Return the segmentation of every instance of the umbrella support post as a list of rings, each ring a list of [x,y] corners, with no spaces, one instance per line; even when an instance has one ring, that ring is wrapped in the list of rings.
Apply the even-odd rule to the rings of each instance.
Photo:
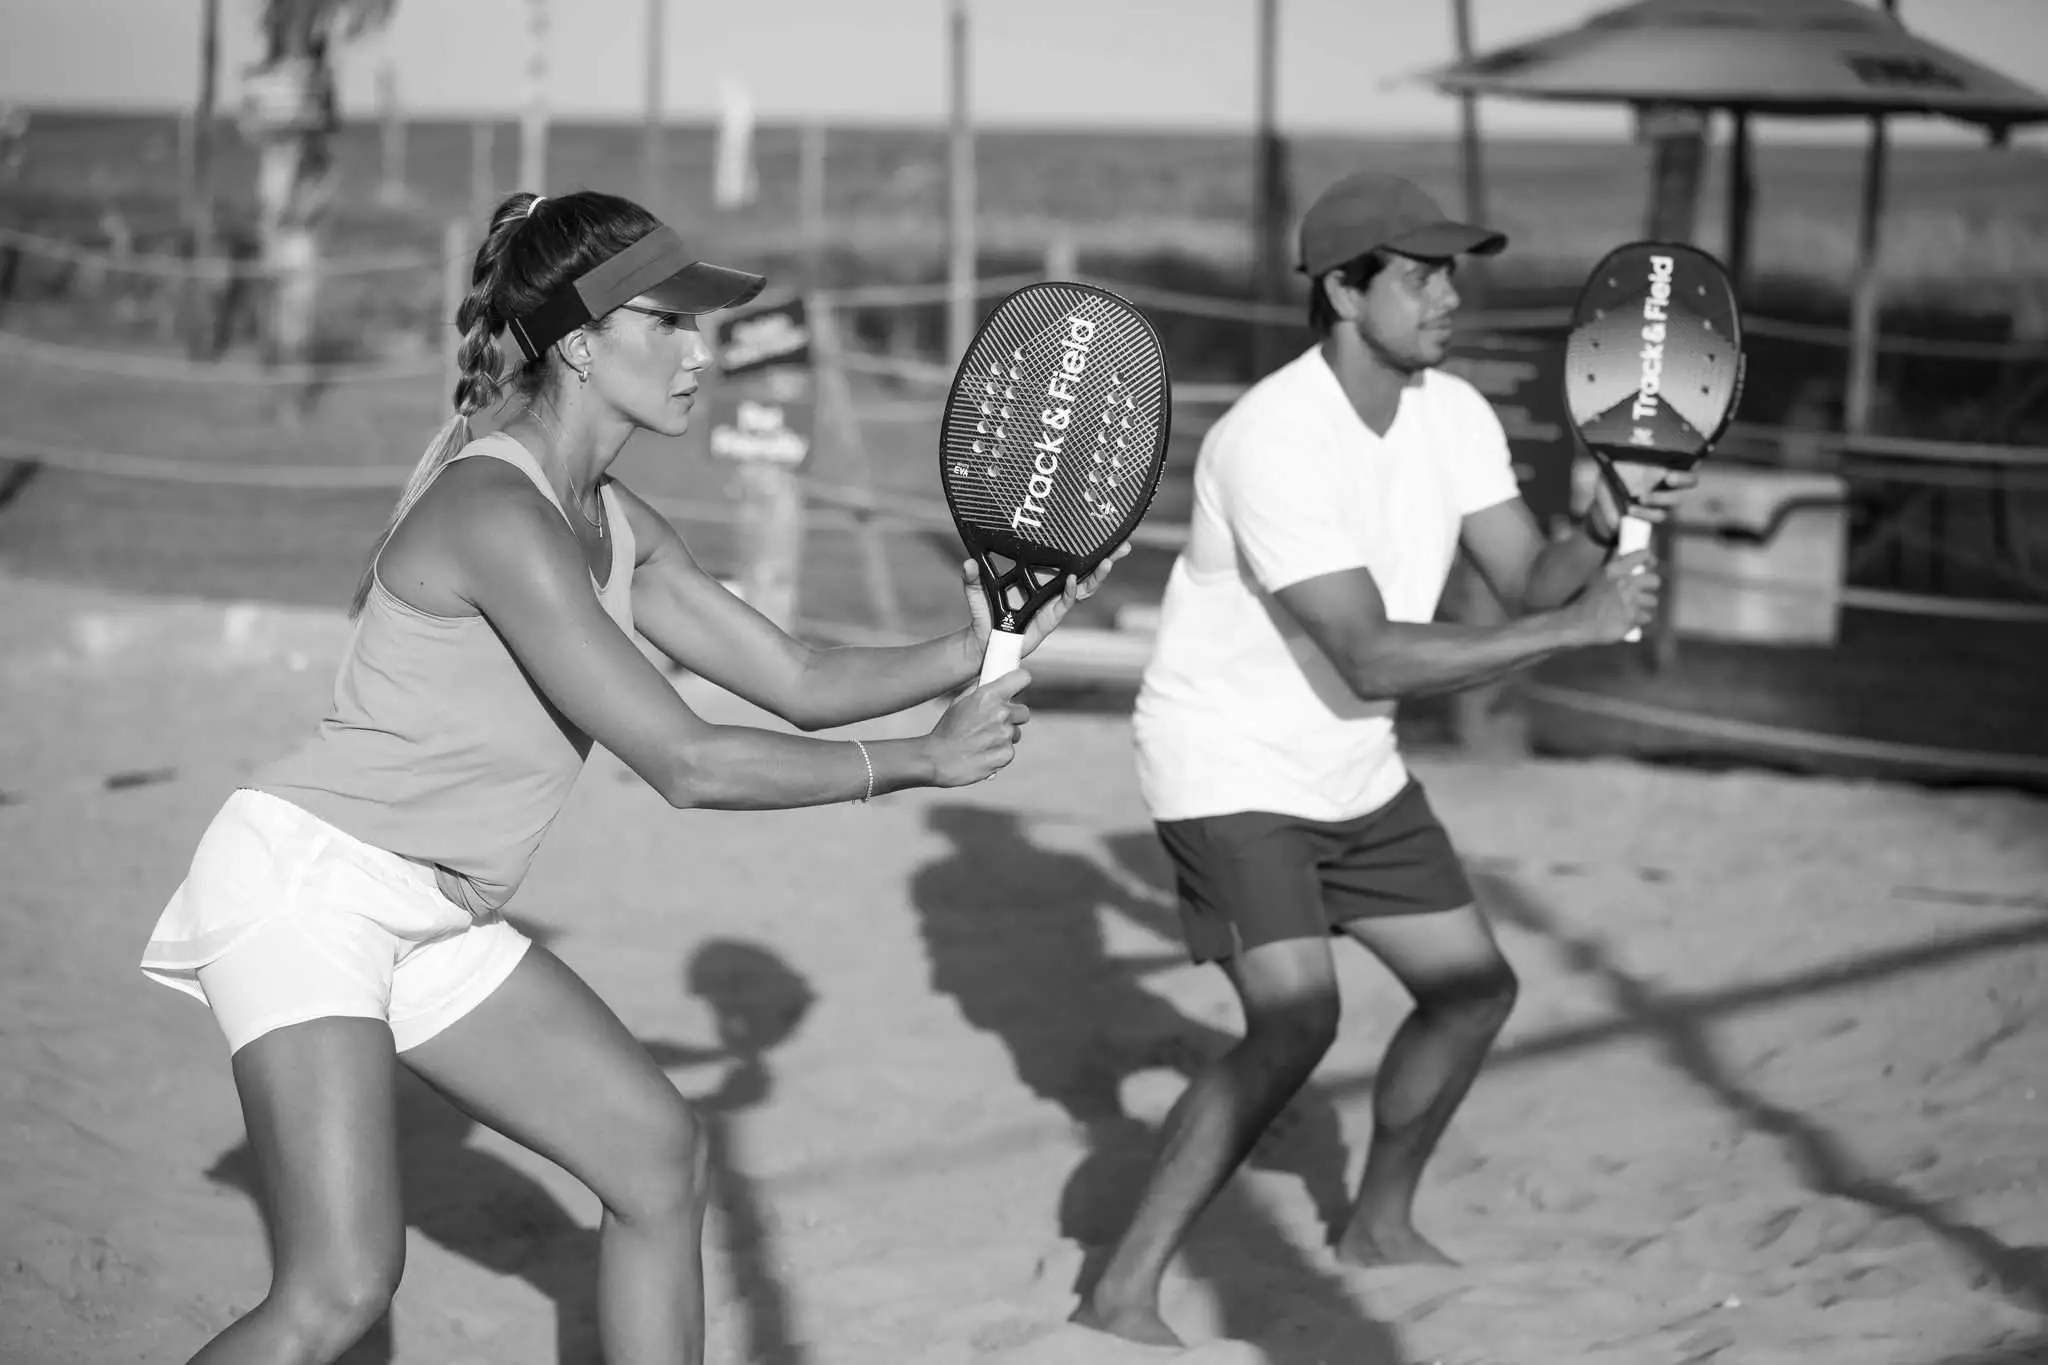
[[[1646,239],[1690,243],[1695,235],[1706,150],[1706,114],[1696,107],[1646,106],[1639,108],[1639,132],[1651,147],[1650,194],[1644,229]],[[1677,653],[1676,598],[1680,588],[1676,572],[1667,572],[1657,615],[1646,630],[1645,662],[1654,671],[1664,671],[1675,662]],[[1675,547],[1668,523],[1655,528],[1654,549],[1661,563],[1672,565]]]
[[[1881,303],[1880,244],[1879,226],[1886,194],[1888,139],[1886,121],[1880,116],[1871,119],[1871,138],[1867,154],[1858,235],[1857,257],[1850,303],[1850,352],[1844,404],[1844,428],[1850,435],[1868,432],[1875,400],[1876,347]]]
[[[1725,263],[1739,299],[1748,281],[1754,211],[1754,180],[1751,133],[1751,117],[1747,111],[1737,110],[1732,113],[1727,165],[1727,220],[1724,247]]]

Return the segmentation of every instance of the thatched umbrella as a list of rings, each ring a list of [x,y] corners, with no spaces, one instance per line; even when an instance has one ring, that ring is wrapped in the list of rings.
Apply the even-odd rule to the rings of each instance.
[[[1884,115],[1938,115],[1982,126],[1999,142],[2013,125],[2048,120],[2048,96],[1910,31],[1891,12],[1848,0],[1639,0],[1598,14],[1574,28],[1484,53],[1427,74],[1444,92],[1580,103],[1625,103],[1647,113],[1646,130],[1656,137],[1656,119],[1668,110],[1679,113],[1678,136],[1660,139],[1651,234],[1690,233],[1690,211],[1672,215],[1667,206],[1694,200],[1703,117],[1715,109],[1732,114],[1728,256],[1739,279],[1747,257],[1752,188],[1748,128],[1750,116],[1872,118],[1873,137],[1865,181],[1854,292],[1846,422],[1852,432],[1867,425],[1874,372],[1877,308],[1878,219],[1883,205]]]

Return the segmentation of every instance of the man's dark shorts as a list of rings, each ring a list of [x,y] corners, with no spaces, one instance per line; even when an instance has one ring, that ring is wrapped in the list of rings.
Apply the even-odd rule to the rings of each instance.
[[[1195,962],[1219,960],[1274,941],[1326,936],[1348,920],[1439,912],[1472,904],[1474,893],[1448,835],[1431,808],[1421,785],[1412,778],[1393,800],[1364,815],[1336,823],[1255,811],[1155,824],[1175,869],[1184,937]]]

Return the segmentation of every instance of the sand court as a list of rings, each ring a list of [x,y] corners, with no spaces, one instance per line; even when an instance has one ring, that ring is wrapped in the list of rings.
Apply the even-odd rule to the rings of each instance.
[[[1524,987],[1514,1017],[1425,1181],[1418,1215],[1462,1269],[1347,1272],[1324,1249],[1371,1128],[1370,1069],[1406,1000],[1362,952],[1340,953],[1347,1023],[1318,1077],[1199,1226],[1168,1284],[1167,1314],[1203,1364],[1837,1361],[1849,1365],[2048,1360],[2048,803],[2020,796],[1585,763],[1485,763],[1438,753],[1414,762],[1470,864]],[[1179,954],[1165,869],[1137,796],[1123,717],[1041,711],[1013,768],[971,792],[907,792],[869,805],[771,814],[675,813],[605,755],[592,762],[513,912],[608,1000],[715,1126],[719,1183],[709,1236],[713,1360],[777,1365],[1162,1360],[1061,1326],[1089,1252],[1115,1229],[1160,1119],[1191,1069],[1234,1039],[1239,1022],[1223,979]],[[267,1274],[249,1157],[219,1035],[205,1011],[135,972],[142,939],[221,797],[315,720],[346,630],[326,614],[180,603],[8,579],[0,667],[0,1123],[0,1360],[33,1365],[180,1359],[261,1295]],[[408,1084],[402,1097],[409,1263],[391,1320],[349,1358],[356,1365],[522,1365],[591,1358],[595,1202],[566,1176]],[[751,708],[686,679],[688,697],[715,718],[759,719]],[[857,729],[863,736],[924,728],[912,714]]]

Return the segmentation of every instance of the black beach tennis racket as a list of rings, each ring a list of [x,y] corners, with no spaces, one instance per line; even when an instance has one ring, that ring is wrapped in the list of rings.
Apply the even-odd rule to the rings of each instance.
[[[1741,313],[1731,279],[1715,257],[1682,243],[1640,242],[1618,247],[1595,267],[1578,296],[1567,347],[1564,388],[1568,415],[1623,509],[1617,552],[1627,555],[1648,547],[1653,523],[1627,513],[1632,502],[1614,464],[1645,464],[1672,470],[1689,470],[1703,458],[1726,429],[1740,400],[1744,368]]]
[[[941,421],[940,479],[959,535],[978,566],[993,625],[979,681],[985,684],[1017,667],[1025,631],[1036,612],[1060,596],[1070,581],[1089,575],[1131,534],[1151,503],[1163,469],[1171,419],[1171,386],[1162,346],[1149,321],[1128,301],[1096,287],[1067,281],[1027,285],[1004,298],[980,327],[956,370]]]

